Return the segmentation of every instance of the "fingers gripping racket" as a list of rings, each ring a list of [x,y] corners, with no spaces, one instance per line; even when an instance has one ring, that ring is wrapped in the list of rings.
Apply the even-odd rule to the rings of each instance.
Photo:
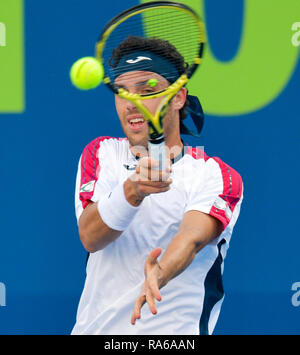
[[[185,86],[201,62],[205,40],[204,23],[193,10],[184,4],[166,1],[152,1],[135,6],[121,13],[112,19],[105,27],[100,35],[96,48],[96,56],[103,66],[104,70],[104,76],[103,80],[107,87],[120,97],[129,101],[141,112],[149,127],[149,138],[148,147],[150,156],[160,162],[160,169],[165,171],[165,149],[163,123],[164,118],[172,99],[181,88]],[[142,81],[141,90],[133,90],[117,85],[116,75],[127,69],[121,59],[116,56],[115,48],[126,47],[126,39],[136,37],[144,39],[144,45],[140,43],[135,50],[142,52],[153,51],[149,46],[149,40],[166,41],[172,45],[181,56],[184,64],[180,66],[178,59],[170,57],[169,49],[154,49],[156,55],[167,59],[169,66],[163,66],[163,77],[167,79],[168,84],[163,86],[159,85],[157,78],[147,78],[146,82]],[[129,59],[132,63],[139,62],[141,71],[147,71],[148,57],[142,55]],[[146,100],[161,98],[155,113],[151,113],[145,105]]]

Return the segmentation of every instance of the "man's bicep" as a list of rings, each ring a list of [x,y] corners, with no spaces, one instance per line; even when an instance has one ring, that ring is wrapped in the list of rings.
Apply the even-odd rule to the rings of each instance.
[[[191,210],[186,212],[183,218],[179,228],[178,234],[184,235],[185,237],[190,239],[194,243],[200,247],[205,245],[210,242],[217,237],[222,233],[222,224],[219,220],[212,216],[208,214],[195,210]]]

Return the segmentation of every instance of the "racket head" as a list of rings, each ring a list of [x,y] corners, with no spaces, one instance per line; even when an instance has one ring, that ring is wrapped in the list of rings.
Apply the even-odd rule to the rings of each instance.
[[[151,139],[161,138],[163,131],[163,118],[173,96],[185,85],[195,72],[202,60],[204,45],[206,41],[204,23],[192,9],[186,5],[180,3],[165,1],[153,1],[134,6],[124,11],[109,21],[100,34],[96,49],[96,56],[102,63],[104,70],[104,77],[103,82],[117,95],[132,102],[143,114],[149,125]],[[141,82],[147,84],[138,90],[130,90],[129,86],[119,85],[118,80],[123,74],[131,70],[127,63],[129,61],[135,62],[134,69],[141,77]],[[148,77],[153,68],[147,59],[138,60],[142,57],[147,58],[149,52],[158,57],[158,71],[160,76],[167,80],[168,85],[161,85],[157,76]],[[143,104],[143,100],[152,99],[152,98],[162,97],[161,103],[154,114],[151,114]],[[166,59],[167,63],[160,63],[159,58]],[[142,80],[143,72],[147,80]],[[127,60],[122,60],[128,55]],[[175,51],[179,55],[174,55]]]

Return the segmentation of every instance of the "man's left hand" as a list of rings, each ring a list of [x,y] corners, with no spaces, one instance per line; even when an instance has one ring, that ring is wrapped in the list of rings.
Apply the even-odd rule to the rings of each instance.
[[[140,319],[141,315],[141,309],[146,302],[154,315],[158,312],[156,307],[155,300],[160,301],[162,300],[161,294],[159,290],[163,285],[162,278],[162,271],[157,259],[161,255],[162,249],[160,248],[156,248],[151,251],[146,260],[144,269],[145,277],[145,281],[142,287],[140,294],[135,303],[131,318],[131,322],[134,326],[136,319]]]

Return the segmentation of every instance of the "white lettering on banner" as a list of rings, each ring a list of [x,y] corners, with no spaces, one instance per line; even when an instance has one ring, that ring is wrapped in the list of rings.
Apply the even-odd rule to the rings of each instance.
[[[292,27],[292,31],[298,31],[294,33],[291,39],[292,44],[296,47],[300,46],[300,22],[297,22],[293,23]]]
[[[292,291],[296,291],[293,295],[291,299],[292,304],[294,307],[298,307],[300,304],[300,282],[294,282],[292,285],[291,289]]]
[[[2,306],[6,306],[6,288],[4,283],[0,282],[0,307]]]
[[[0,22],[0,47],[5,47],[6,45],[6,27],[4,23]]]

